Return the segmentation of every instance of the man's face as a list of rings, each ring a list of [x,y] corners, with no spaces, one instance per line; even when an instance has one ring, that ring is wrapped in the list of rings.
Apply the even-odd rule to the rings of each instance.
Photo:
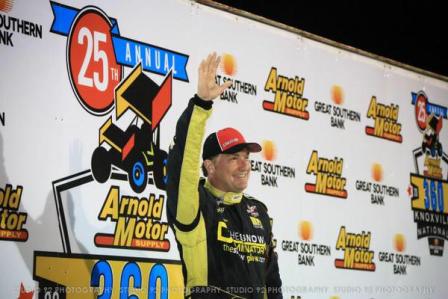
[[[250,171],[249,150],[244,149],[234,154],[220,154],[212,160],[213,166],[213,171],[209,174],[208,178],[214,187],[215,187],[222,191],[229,192],[242,192],[247,188]]]

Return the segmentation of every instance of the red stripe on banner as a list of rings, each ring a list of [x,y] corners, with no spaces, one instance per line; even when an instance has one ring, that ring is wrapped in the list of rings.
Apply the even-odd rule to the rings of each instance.
[[[96,234],[94,242],[98,246],[111,247],[115,247],[119,248],[120,247],[140,249],[147,249],[163,251],[169,251],[170,247],[170,242],[167,240],[153,240],[141,239],[133,238],[131,242],[130,246],[118,245],[114,245],[114,239],[115,241],[114,235],[102,234]]]
[[[26,241],[28,238],[28,231],[26,230],[1,230],[0,228],[0,239],[4,240],[19,241]]]

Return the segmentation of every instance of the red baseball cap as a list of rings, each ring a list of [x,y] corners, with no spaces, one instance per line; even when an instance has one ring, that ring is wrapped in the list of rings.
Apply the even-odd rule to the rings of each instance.
[[[231,153],[235,153],[243,149],[247,149],[251,152],[259,152],[263,149],[258,143],[252,142],[247,142],[241,133],[237,130],[229,127],[210,134],[206,139],[204,143],[202,156],[203,160],[209,159],[214,156],[224,153],[230,154]]]

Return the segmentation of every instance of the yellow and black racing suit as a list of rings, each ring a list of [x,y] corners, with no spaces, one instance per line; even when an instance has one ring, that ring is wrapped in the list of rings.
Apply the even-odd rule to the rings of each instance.
[[[187,298],[282,298],[281,289],[281,281],[278,268],[277,254],[273,251],[271,225],[266,206],[258,200],[241,193],[225,193],[216,189],[204,179],[200,179],[200,157],[202,141],[204,136],[206,122],[212,111],[212,102],[203,100],[196,96],[190,100],[187,108],[183,113],[177,123],[175,137],[168,156],[167,211],[168,221],[175,234],[181,259]]]

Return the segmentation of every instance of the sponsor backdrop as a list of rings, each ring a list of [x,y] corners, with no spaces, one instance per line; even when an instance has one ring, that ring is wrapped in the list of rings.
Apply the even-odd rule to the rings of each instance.
[[[289,32],[185,0],[169,1],[49,1],[1,0],[0,6],[0,206],[1,298],[182,298],[183,285],[180,262],[173,234],[166,221],[165,164],[176,121],[196,89],[198,64],[208,53],[215,51],[223,57],[216,79],[220,83],[230,80],[234,83],[215,103],[208,131],[227,126],[239,128],[247,137],[262,143],[263,152],[251,156],[252,173],[248,193],[260,199],[268,206],[273,222],[285,298],[447,298],[446,271],[448,267],[448,186],[447,125],[448,83],[310,40]]]

